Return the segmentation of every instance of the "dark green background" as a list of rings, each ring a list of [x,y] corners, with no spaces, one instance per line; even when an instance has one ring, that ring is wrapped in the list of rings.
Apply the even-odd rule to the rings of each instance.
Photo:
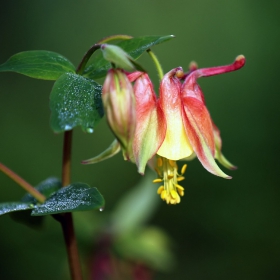
[[[195,1],[183,0],[134,0],[30,1],[2,1],[0,12],[0,64],[14,54],[26,50],[48,50],[57,52],[67,57],[76,65],[89,47],[103,37],[115,34],[128,34],[133,36],[174,34],[177,38],[154,48],[166,72],[179,65],[187,69],[190,60],[196,60],[200,67],[216,66],[231,63],[237,55],[244,54],[248,60],[245,68],[237,72],[199,80],[206,97],[207,104],[213,118],[222,133],[223,151],[227,158],[238,166],[238,170],[226,172],[234,178],[230,181],[210,175],[196,159],[189,164],[184,183],[186,193],[179,206],[168,206],[162,203],[150,223],[165,229],[174,241],[177,264],[174,270],[166,274],[161,273],[155,274],[156,279],[240,279],[269,280],[280,278],[279,175],[279,149],[278,128],[280,123],[279,112],[279,49],[280,1],[241,0],[217,1],[199,0]],[[54,135],[49,126],[49,95],[53,82],[36,80],[12,73],[0,73],[0,160],[34,185],[51,175],[60,176],[62,135]],[[12,221],[8,216],[0,217],[0,279],[61,279],[61,273],[66,270],[65,253],[58,224],[49,219],[46,231],[35,231]],[[95,155],[110,144],[113,138],[104,119],[92,135],[84,134],[78,127],[74,132],[73,169],[72,181],[83,181],[99,188],[106,198],[106,211],[110,211],[114,205],[140,178],[134,165],[123,161],[121,155],[95,166],[81,166],[80,161]],[[0,173],[0,202],[17,200],[24,192],[14,183]],[[151,76],[156,81],[156,72],[147,57],[140,60],[146,68],[151,70]]]

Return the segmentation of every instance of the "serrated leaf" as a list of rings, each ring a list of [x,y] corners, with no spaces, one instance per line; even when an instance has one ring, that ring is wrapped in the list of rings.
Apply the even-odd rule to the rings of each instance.
[[[104,114],[101,96],[101,85],[92,80],[79,75],[70,73],[65,73],[54,84],[50,97],[51,121],[51,128],[56,132],[61,132],[70,130],[77,126],[81,126],[83,130],[90,133],[94,131],[94,127],[100,120]]]
[[[149,36],[133,38],[131,39],[122,41],[116,44],[118,46],[122,48],[126,52],[134,59],[138,59],[144,52],[153,46],[169,40],[175,37],[172,34],[167,36]],[[85,70],[83,75],[90,78],[95,79],[100,78],[105,76],[107,72],[111,67],[111,64],[106,61],[103,57],[102,53],[97,53],[94,57],[92,61],[89,65]]]
[[[80,211],[84,211],[103,208],[105,203],[103,196],[99,192],[96,188],[88,186],[87,184],[81,183],[74,183],[70,185],[61,189],[47,199],[43,204],[39,205],[32,211],[31,216],[38,216],[68,212]]]
[[[49,51],[39,50],[37,51],[27,51],[18,53],[9,58],[6,62],[0,65],[0,72],[15,72],[34,78],[46,80],[55,80],[59,78],[63,74],[67,72],[75,72],[75,68],[73,64],[67,59],[63,56],[57,53]]]
[[[5,203],[0,203],[0,215],[2,215],[13,212],[18,211],[26,210],[31,209],[32,209],[36,206],[34,204],[26,202],[9,202]]]

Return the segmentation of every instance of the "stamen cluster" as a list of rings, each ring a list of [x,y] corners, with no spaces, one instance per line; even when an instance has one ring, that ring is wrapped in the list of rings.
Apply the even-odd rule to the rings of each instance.
[[[177,183],[185,179],[183,176],[187,168],[187,164],[184,164],[179,175],[178,170],[177,162],[163,157],[157,157],[157,165],[155,169],[159,177],[152,182],[155,183],[164,183],[158,188],[157,192],[161,197],[168,204],[178,204],[181,200],[180,196],[184,196],[184,188]]]

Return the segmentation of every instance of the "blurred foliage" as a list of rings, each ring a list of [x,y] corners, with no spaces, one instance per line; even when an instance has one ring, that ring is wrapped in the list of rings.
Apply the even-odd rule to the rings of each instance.
[[[0,12],[1,23],[0,38],[1,43],[0,64],[16,53],[28,50],[47,50],[59,53],[77,65],[88,48],[103,37],[121,33],[136,36],[147,34],[175,34],[175,39],[154,49],[165,71],[178,66],[187,68],[190,61],[195,60],[200,67],[228,64],[239,54],[244,54],[248,60],[245,68],[235,73],[199,80],[213,119],[221,131],[224,153],[239,169],[229,173],[234,177],[230,182],[207,173],[196,159],[190,163],[184,180],[185,194],[179,206],[168,206],[161,202],[149,224],[164,229],[176,244],[177,266],[171,272],[154,274],[154,279],[222,279],[271,280],[280,278],[279,262],[280,254],[279,198],[278,175],[279,166],[277,129],[280,119],[278,115],[279,93],[278,65],[279,57],[279,2],[271,0],[267,2],[248,0],[222,1],[190,0],[158,1],[128,1],[124,0],[112,1],[33,1],[3,1]],[[33,185],[51,175],[60,177],[62,135],[54,135],[49,126],[50,113],[48,101],[53,82],[35,80],[12,73],[0,73],[0,125],[1,129],[0,152],[1,160]],[[64,245],[59,223],[47,217],[44,231],[36,231],[15,222],[6,215],[0,218],[1,261],[0,270],[2,279],[43,279],[61,279],[67,270]],[[80,161],[100,152],[112,142],[113,137],[104,119],[90,136],[82,132],[80,128],[74,129],[73,170],[72,178],[74,182],[83,181],[99,189],[106,199],[106,210],[93,214],[96,218],[83,213],[74,216],[82,252],[88,245],[88,239],[83,239],[83,231],[89,237],[94,233],[86,227],[92,226],[97,232],[103,222],[118,202],[140,178],[134,165],[123,161],[120,155],[94,166],[82,166]],[[12,201],[23,195],[23,190],[0,173],[0,187],[1,202]],[[157,75],[148,57],[144,55],[139,61],[151,74],[157,88]],[[143,230],[149,236],[156,235],[153,230]],[[81,227],[79,222],[83,219],[87,222]],[[131,248],[128,252],[136,252]]]

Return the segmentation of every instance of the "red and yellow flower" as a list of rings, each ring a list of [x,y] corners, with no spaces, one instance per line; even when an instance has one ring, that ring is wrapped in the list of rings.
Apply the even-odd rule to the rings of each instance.
[[[213,174],[228,179],[232,178],[222,171],[216,163],[215,158],[225,167],[229,169],[236,169],[221,153],[222,143],[219,130],[213,122],[206,106],[203,93],[197,82],[197,78],[216,75],[237,70],[245,65],[245,57],[240,54],[231,65],[199,69],[192,63],[189,73],[185,74],[180,66],[165,74],[160,84],[159,97],[155,94],[152,83],[147,73],[141,72],[135,72],[127,74],[127,79],[121,70],[110,69],[103,87],[103,100],[108,122],[117,139],[108,149],[98,156],[83,163],[94,163],[108,158],[120,151],[119,142],[123,151],[124,157],[136,163],[139,173],[144,174],[145,168],[148,162],[153,159],[155,163],[154,167],[159,177],[153,181],[162,184],[158,189],[158,194],[169,204],[176,204],[180,202],[180,196],[184,196],[184,188],[178,184],[184,179],[184,174],[187,167],[185,163],[179,173],[176,161],[197,157],[206,170]],[[131,83],[134,82],[133,90]]]
[[[163,78],[160,84],[159,99],[155,94],[152,83],[147,73],[137,72],[128,75],[129,81],[134,82],[134,91],[136,102],[136,128],[133,140],[133,157],[138,167],[138,171],[143,174],[147,163],[154,155],[158,155],[156,170],[160,178],[153,182],[163,182],[163,185],[159,187],[158,192],[167,203],[175,204],[180,202],[180,198],[184,193],[184,188],[177,183],[185,178],[183,176],[186,166],[183,166],[181,173],[179,175],[176,160],[191,158],[196,155],[206,170],[213,174],[228,179],[232,178],[223,172],[215,162],[215,158],[223,165],[231,170],[236,168],[227,161],[221,152],[221,148],[222,144],[219,131],[213,122],[206,107],[203,93],[197,82],[197,78],[202,77],[215,75],[237,70],[244,66],[245,62],[244,56],[239,55],[232,65],[199,69],[192,69],[189,74],[185,75],[181,67],[176,68],[167,73]],[[180,81],[184,79],[183,83]]]

